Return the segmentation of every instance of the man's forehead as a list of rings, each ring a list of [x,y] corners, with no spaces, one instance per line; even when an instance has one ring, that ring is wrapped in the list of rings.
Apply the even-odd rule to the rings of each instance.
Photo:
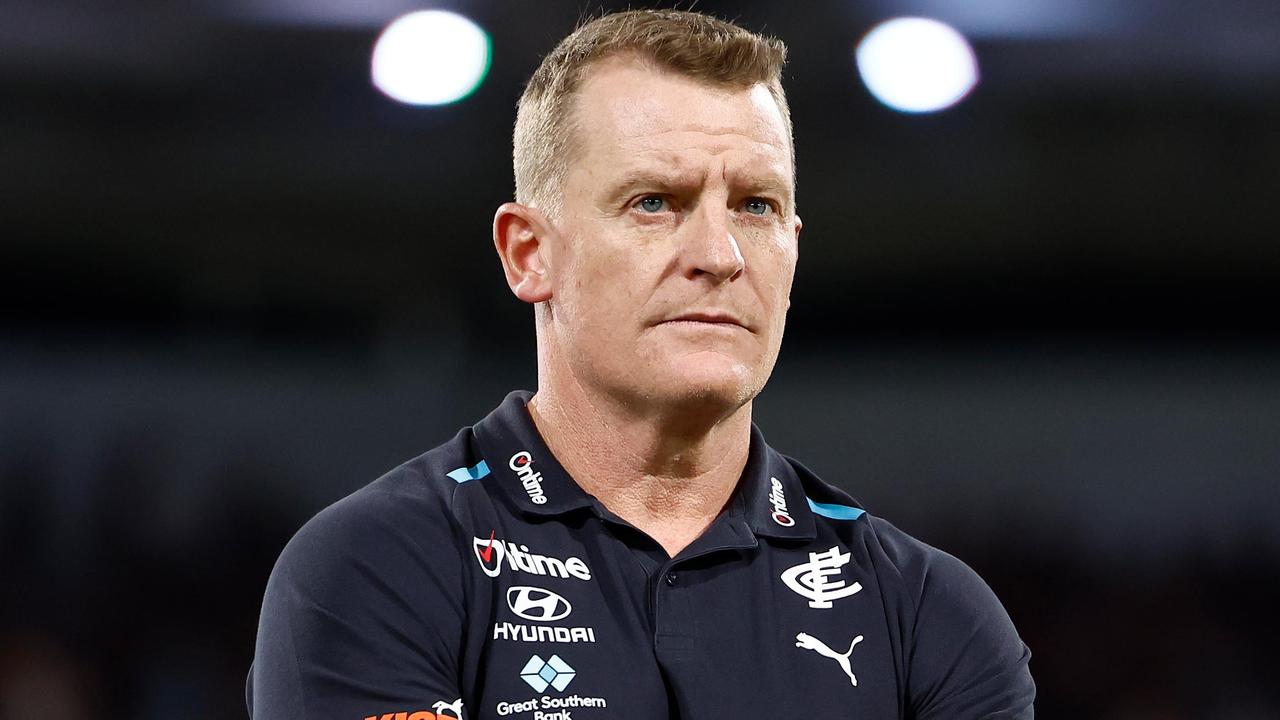
[[[790,143],[782,113],[765,84],[742,88],[716,86],[632,60],[610,59],[591,69],[580,88],[576,110],[578,149],[592,155],[623,157],[644,154],[651,160],[679,166],[690,151],[716,153],[734,151],[757,162],[790,164]]]
[[[620,138],[646,138],[665,132],[698,132],[712,136],[744,136],[756,142],[784,146],[785,132],[781,117],[768,90],[762,85],[740,90],[728,90],[685,81],[664,82],[654,79],[625,85],[587,99],[596,101],[586,107],[592,116],[605,121],[602,127],[614,129]]]

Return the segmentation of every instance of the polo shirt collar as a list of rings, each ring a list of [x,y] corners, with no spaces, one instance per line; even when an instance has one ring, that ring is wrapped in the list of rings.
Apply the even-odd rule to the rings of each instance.
[[[473,428],[483,456],[493,477],[489,481],[497,484],[521,511],[540,515],[556,515],[593,505],[594,499],[577,484],[550,451],[538,432],[527,407],[532,392],[520,390],[509,393],[501,404]]]
[[[493,411],[472,428],[492,477],[487,482],[494,482],[518,509],[531,514],[549,516],[595,506],[598,502],[577,484],[550,451],[537,430],[527,408],[532,392],[514,391]],[[728,513],[740,508],[748,527],[758,536],[801,540],[816,538],[815,525],[800,479],[789,461],[767,445],[760,430],[753,423],[747,462]]]
[[[741,499],[748,524],[756,535],[782,539],[808,540],[816,537],[815,522],[800,479],[791,463],[782,455],[767,445],[759,428],[752,423],[749,455],[737,492]]]

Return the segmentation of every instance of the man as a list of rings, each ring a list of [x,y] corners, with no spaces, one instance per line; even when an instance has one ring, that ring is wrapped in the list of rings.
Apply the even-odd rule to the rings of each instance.
[[[779,351],[801,227],[795,206],[790,118],[779,80],[786,49],[730,24],[695,13],[636,11],[601,17],[577,30],[544,59],[521,98],[515,133],[516,201],[497,209],[493,238],[512,292],[535,309],[539,377],[537,394],[513,393],[488,418],[319,514],[287,545],[268,584],[248,691],[251,717],[359,720],[662,718],[800,717],[805,718],[1030,718],[1034,694],[1026,649],[991,590],[965,565],[865,513],[852,499],[769,447],[751,421],[752,401],[767,380]]]

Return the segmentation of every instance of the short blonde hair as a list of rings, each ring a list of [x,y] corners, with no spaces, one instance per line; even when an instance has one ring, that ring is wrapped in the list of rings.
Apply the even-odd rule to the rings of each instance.
[[[574,100],[588,69],[599,60],[631,53],[661,68],[719,87],[746,88],[762,83],[769,89],[781,112],[790,144],[792,131],[790,115],[780,78],[786,58],[786,47],[779,39],[760,36],[733,24],[701,13],[667,10],[634,10],[601,16],[579,27],[546,56],[530,79],[518,103],[513,156],[517,203],[539,206],[554,215],[559,212],[559,196],[569,163],[573,160]]]

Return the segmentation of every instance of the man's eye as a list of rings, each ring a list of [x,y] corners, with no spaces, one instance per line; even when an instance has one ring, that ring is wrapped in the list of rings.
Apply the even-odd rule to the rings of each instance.
[[[641,199],[636,205],[639,209],[646,213],[657,213],[666,209],[667,205],[665,198],[658,196],[648,196]]]
[[[770,207],[767,201],[759,198],[753,198],[748,200],[744,203],[744,207],[748,213],[759,215],[765,215],[769,211]]]

